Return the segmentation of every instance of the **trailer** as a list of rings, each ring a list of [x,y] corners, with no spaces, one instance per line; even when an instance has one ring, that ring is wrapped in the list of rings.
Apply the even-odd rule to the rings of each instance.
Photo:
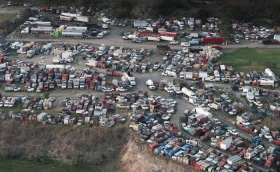
[[[75,14],[69,13],[61,13],[62,16],[77,17],[82,15],[79,14]]]
[[[149,41],[160,41],[160,38],[158,37],[148,36],[147,39]]]
[[[151,36],[152,34],[152,32],[147,30],[143,31],[140,31],[135,34],[137,38],[138,37]]]
[[[142,28],[147,27],[148,23],[147,21],[143,21],[138,20],[134,21],[134,22],[133,26],[138,28]]]
[[[173,37],[175,40],[177,37],[177,33],[173,32],[160,32],[162,33],[158,34],[158,37],[163,36]]]
[[[87,27],[83,27],[75,26],[77,27],[68,26],[62,31],[65,32],[83,32],[81,33],[86,32],[87,32]]]
[[[199,45],[200,43],[200,42],[196,40],[192,40],[188,42],[190,46],[193,45]]]
[[[81,38],[85,35],[81,32],[63,32],[62,31],[61,36],[68,37],[74,37]]]
[[[172,42],[170,41],[174,41],[174,37],[168,36],[160,36],[160,40]]]
[[[213,37],[209,38],[202,38],[201,40],[203,44],[221,44],[225,42],[224,38],[222,37]]]
[[[195,93],[191,90],[185,87],[184,86],[181,90],[183,94],[189,97],[191,97],[195,96]]]
[[[76,21],[87,23],[91,20],[90,19],[88,16],[77,16],[77,17],[73,19]]]
[[[66,16],[60,15],[60,18],[59,19],[63,21],[73,21],[73,17],[69,16]]]

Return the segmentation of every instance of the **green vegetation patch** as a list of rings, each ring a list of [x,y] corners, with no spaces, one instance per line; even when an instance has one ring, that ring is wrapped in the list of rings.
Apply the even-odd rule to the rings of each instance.
[[[37,171],[46,172],[78,172],[76,171],[83,172],[101,172],[99,171],[113,172],[118,171],[118,166],[116,162],[116,161],[100,166],[91,166],[83,165],[79,166],[69,165],[61,163],[55,162],[49,163],[45,163],[35,162],[35,163],[28,161],[14,159],[12,160],[1,160],[0,164],[1,168],[0,167],[0,172],[8,171],[11,172],[39,172]]]
[[[234,70],[240,71],[247,72],[251,70],[263,71],[267,68],[270,68],[276,75],[280,75],[280,49],[276,48],[269,48],[265,49],[255,48],[241,48],[228,53],[227,52],[223,54],[220,58],[220,61],[225,64],[233,67]]]

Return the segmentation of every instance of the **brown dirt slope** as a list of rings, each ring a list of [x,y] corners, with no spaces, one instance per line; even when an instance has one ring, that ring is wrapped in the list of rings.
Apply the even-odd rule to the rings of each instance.
[[[37,161],[41,160],[42,158],[46,158],[59,161],[70,164],[90,164],[95,165],[107,163],[117,159],[124,144],[126,139],[125,134],[126,130],[125,126],[117,126],[111,129],[100,127],[79,126],[63,125],[38,125],[30,123],[21,123],[8,120],[0,123],[0,156],[3,158],[25,158]]]

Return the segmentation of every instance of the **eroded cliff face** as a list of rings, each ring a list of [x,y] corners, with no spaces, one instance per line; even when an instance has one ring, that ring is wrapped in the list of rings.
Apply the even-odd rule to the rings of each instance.
[[[156,172],[174,172],[178,171],[185,172],[192,172],[198,171],[198,170],[191,166],[179,164],[180,163],[175,162],[169,157],[155,155],[147,150],[147,144],[145,143],[140,142],[138,138],[134,136],[134,137],[131,136],[126,145],[124,145],[120,160],[120,170],[124,172],[126,171],[145,172],[143,171]]]

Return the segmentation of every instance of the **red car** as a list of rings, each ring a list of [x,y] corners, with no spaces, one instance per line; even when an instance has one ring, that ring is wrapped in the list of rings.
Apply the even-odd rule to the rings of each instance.
[[[275,144],[280,146],[280,140],[276,139],[274,139],[274,142]]]
[[[245,152],[245,149],[242,150],[242,151],[238,153],[238,156],[243,157]]]

